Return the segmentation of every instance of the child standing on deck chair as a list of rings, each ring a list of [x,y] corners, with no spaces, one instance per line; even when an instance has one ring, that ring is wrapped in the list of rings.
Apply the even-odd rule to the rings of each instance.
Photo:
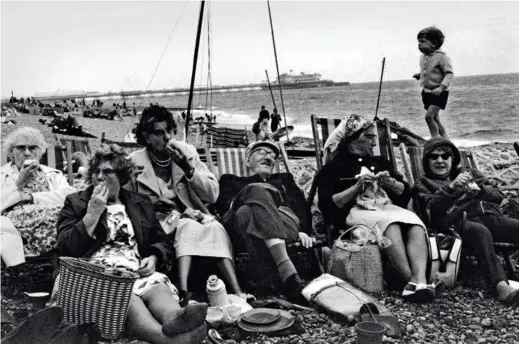
[[[453,70],[451,61],[444,51],[440,49],[444,42],[445,37],[441,30],[434,27],[427,27],[419,32],[417,36],[418,42],[418,49],[423,53],[420,59],[420,73],[413,74],[413,78],[420,80],[420,84],[423,88],[421,95],[426,112],[425,119],[431,134],[431,139],[439,136],[447,138],[447,134],[443,126],[440,121],[439,114],[440,109],[444,110],[446,106],[449,94],[448,88],[453,79]]]

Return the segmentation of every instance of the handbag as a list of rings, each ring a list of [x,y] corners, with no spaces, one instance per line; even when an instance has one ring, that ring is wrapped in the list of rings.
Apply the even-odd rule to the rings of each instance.
[[[351,231],[360,229],[374,235],[376,239],[377,235],[372,228],[364,224],[359,224],[350,228],[340,235],[334,242],[332,249],[329,267],[327,272],[339,278],[349,282],[362,289],[370,293],[379,293],[383,291],[384,287],[382,260],[380,250],[378,245],[369,240],[365,240],[359,243],[354,240],[346,240],[342,237]]]
[[[461,236],[451,228],[448,233],[431,233],[429,236],[429,241],[431,256],[431,266],[429,278],[433,282],[438,276],[442,279],[446,286],[450,288],[454,287],[459,269],[462,244]]]

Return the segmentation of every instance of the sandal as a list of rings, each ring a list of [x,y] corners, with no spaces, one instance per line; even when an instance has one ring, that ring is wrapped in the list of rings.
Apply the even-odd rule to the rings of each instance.
[[[251,294],[245,293],[236,293],[235,295],[246,301],[248,303],[249,303],[253,302],[257,300],[255,296]]]

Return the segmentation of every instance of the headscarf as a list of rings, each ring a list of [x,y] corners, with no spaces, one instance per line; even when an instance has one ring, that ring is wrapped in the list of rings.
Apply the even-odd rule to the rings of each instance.
[[[330,135],[326,141],[324,145],[324,158],[325,164],[329,159],[331,160],[330,156],[335,156],[337,148],[341,142],[346,140],[352,137],[372,125],[372,122],[361,116],[356,114],[353,114],[343,119]]]

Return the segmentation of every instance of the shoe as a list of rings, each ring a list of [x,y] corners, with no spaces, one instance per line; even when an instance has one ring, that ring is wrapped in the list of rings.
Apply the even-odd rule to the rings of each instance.
[[[181,310],[181,314],[173,319],[166,321],[162,328],[162,333],[169,337],[174,337],[178,335],[192,331],[199,326],[204,323],[207,314],[208,308],[208,303],[198,303],[196,304],[188,304],[185,308]]]
[[[193,294],[194,293],[182,290],[179,290],[178,293],[180,299],[179,303],[181,307],[186,307],[191,299]]]
[[[286,280],[283,285],[283,293],[287,298],[291,302],[298,304],[306,305],[308,302],[302,294],[302,290],[306,287],[306,283],[301,279],[297,273],[295,273],[290,276]]]
[[[433,301],[435,297],[435,293],[434,289],[428,288],[426,284],[422,283],[418,284],[412,282],[408,282],[402,293],[402,297],[407,301],[419,303],[424,303]]]
[[[437,295],[443,291],[445,287],[446,286],[444,281],[441,279],[437,280],[437,281],[430,284],[427,284],[427,287],[435,292],[435,295]]]
[[[23,321],[23,322],[4,338],[2,339],[2,343],[7,344],[43,344],[47,343],[58,329],[64,317],[64,313],[62,307],[48,307],[34,314]]]

